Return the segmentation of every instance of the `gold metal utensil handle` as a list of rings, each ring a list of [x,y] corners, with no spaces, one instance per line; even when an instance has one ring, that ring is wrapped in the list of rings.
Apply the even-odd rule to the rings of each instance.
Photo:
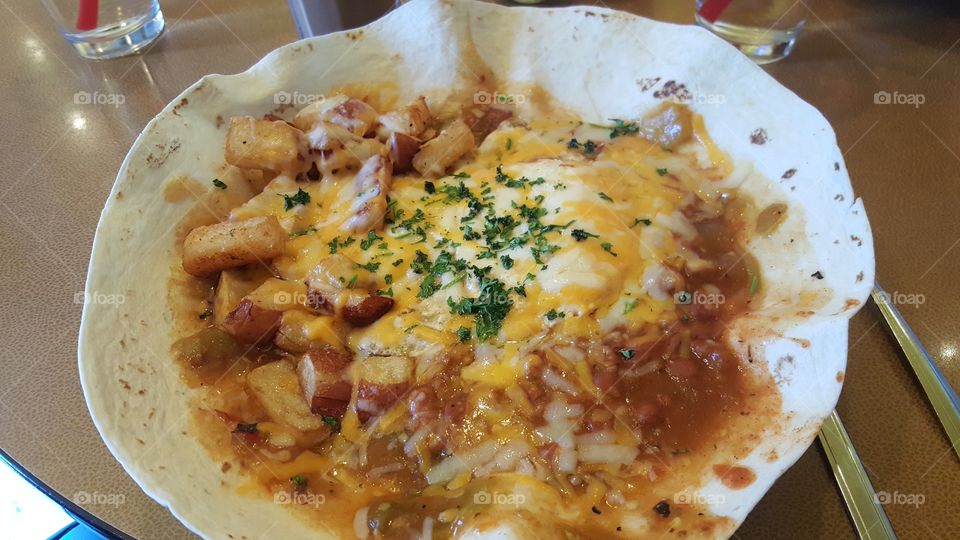
[[[820,441],[831,465],[839,488],[846,503],[850,517],[861,540],[874,540],[897,539],[896,534],[865,471],[858,455],[836,411],[834,411],[824,420],[819,436]]]
[[[960,400],[955,392],[911,329],[899,311],[890,300],[889,295],[876,283],[871,295],[904,353],[944,429],[954,451],[960,458]]]

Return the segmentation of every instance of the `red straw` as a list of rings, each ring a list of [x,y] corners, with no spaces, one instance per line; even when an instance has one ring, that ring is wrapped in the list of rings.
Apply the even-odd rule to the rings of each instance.
[[[701,17],[710,23],[715,23],[731,2],[731,0],[707,0],[701,8],[699,13]]]
[[[79,7],[76,26],[77,30],[92,30],[98,26],[98,0],[79,0]]]

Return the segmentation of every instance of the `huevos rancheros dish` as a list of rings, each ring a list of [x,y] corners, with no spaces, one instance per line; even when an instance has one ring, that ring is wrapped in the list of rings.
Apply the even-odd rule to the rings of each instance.
[[[599,8],[527,9],[463,0],[413,0],[363,29],[312,38],[277,49],[243,74],[204,76],[149,122],[125,159],[96,231],[86,292],[119,294],[121,304],[85,303],[80,332],[80,376],[91,417],[109,449],[143,490],[199,535],[214,538],[728,538],[782,472],[799,458],[835,404],[844,378],[848,318],[862,305],[873,281],[872,240],[862,203],[854,196],[833,132],[822,116],[710,33]]]
[[[210,294],[186,316],[199,328],[173,347],[190,380],[206,389],[199,410],[207,437],[226,444],[265,494],[304,501],[323,496],[322,521],[339,534],[389,538],[448,537],[503,512],[537,519],[518,499],[536,498],[557,506],[553,528],[578,537],[659,535],[668,530],[710,531],[718,518],[680,499],[662,481],[674,467],[706,466],[712,439],[723,432],[730,418],[761,409],[777,398],[769,380],[750,368],[722,342],[725,324],[745,312],[764,288],[752,257],[744,248],[744,207],[751,204],[734,189],[711,186],[729,173],[729,160],[707,134],[701,118],[684,105],[668,101],[642,118],[591,125],[557,108],[534,118],[520,118],[511,107],[455,103],[377,104],[375,89],[355,96],[340,93],[302,108],[287,122],[275,116],[230,118],[223,175],[212,181],[209,205],[233,205],[224,221],[194,228],[184,237],[182,265]],[[749,228],[775,228],[787,208],[773,205]],[[751,470],[742,468],[720,475],[727,483],[751,483]]]

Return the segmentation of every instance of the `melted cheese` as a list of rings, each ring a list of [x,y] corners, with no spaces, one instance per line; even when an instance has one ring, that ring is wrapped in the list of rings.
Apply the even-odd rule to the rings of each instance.
[[[635,136],[603,140],[603,150],[592,157],[566,145],[575,126],[566,121],[534,123],[529,127],[506,127],[489,135],[475,157],[451,175],[435,180],[430,194],[422,177],[395,176],[390,193],[392,211],[398,218],[371,236],[348,237],[341,229],[355,195],[350,173],[316,182],[296,182],[285,176],[276,177],[260,194],[232,212],[232,219],[275,214],[292,235],[284,255],[273,262],[282,278],[303,283],[317,264],[334,250],[375,269],[379,289],[393,295],[395,306],[390,314],[367,327],[352,330],[347,338],[352,349],[379,353],[423,351],[429,345],[448,345],[458,341],[457,331],[462,327],[476,331],[473,316],[453,314],[447,302],[480,295],[479,281],[473,272],[452,269],[438,276],[436,290],[425,299],[418,296],[425,276],[411,265],[422,252],[430,264],[445,250],[468,264],[486,269],[508,289],[523,285],[527,296],[509,293],[513,304],[494,343],[513,345],[489,362],[477,361],[462,373],[466,380],[506,388],[515,382],[521,368],[519,344],[527,343],[551,331],[579,337],[596,337],[622,326],[675,318],[671,302],[651,298],[641,286],[645,270],[678,255],[676,237],[690,237],[695,231],[679,209],[690,193],[684,182],[709,167],[709,175],[724,175],[731,163],[707,135],[701,118],[694,118],[694,141],[672,153]],[[467,201],[453,196],[461,184],[499,216],[514,216],[517,222],[512,238],[528,233],[528,224],[518,213],[521,206],[541,209],[540,224],[557,228],[543,235],[550,249],[534,257],[532,242],[499,250],[492,257],[480,258],[489,249],[483,236],[486,209],[471,217]],[[284,196],[292,197],[300,188],[309,194],[310,202],[288,208]],[[326,341],[334,330],[318,320],[310,330]],[[498,167],[511,178],[525,180],[513,186],[497,181]],[[420,212],[423,216],[408,227],[403,225]]]

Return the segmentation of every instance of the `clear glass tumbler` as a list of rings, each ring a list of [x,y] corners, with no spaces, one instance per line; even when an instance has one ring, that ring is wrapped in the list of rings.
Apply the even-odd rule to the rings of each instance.
[[[64,36],[75,48],[81,56],[92,59],[107,59],[136,53],[154,41],[161,33],[164,27],[164,21],[158,0],[42,0],[58,24]]]
[[[774,62],[788,56],[793,49],[798,35],[805,23],[807,12],[805,4],[790,0],[696,0],[696,22],[736,46],[745,54],[759,64]]]

